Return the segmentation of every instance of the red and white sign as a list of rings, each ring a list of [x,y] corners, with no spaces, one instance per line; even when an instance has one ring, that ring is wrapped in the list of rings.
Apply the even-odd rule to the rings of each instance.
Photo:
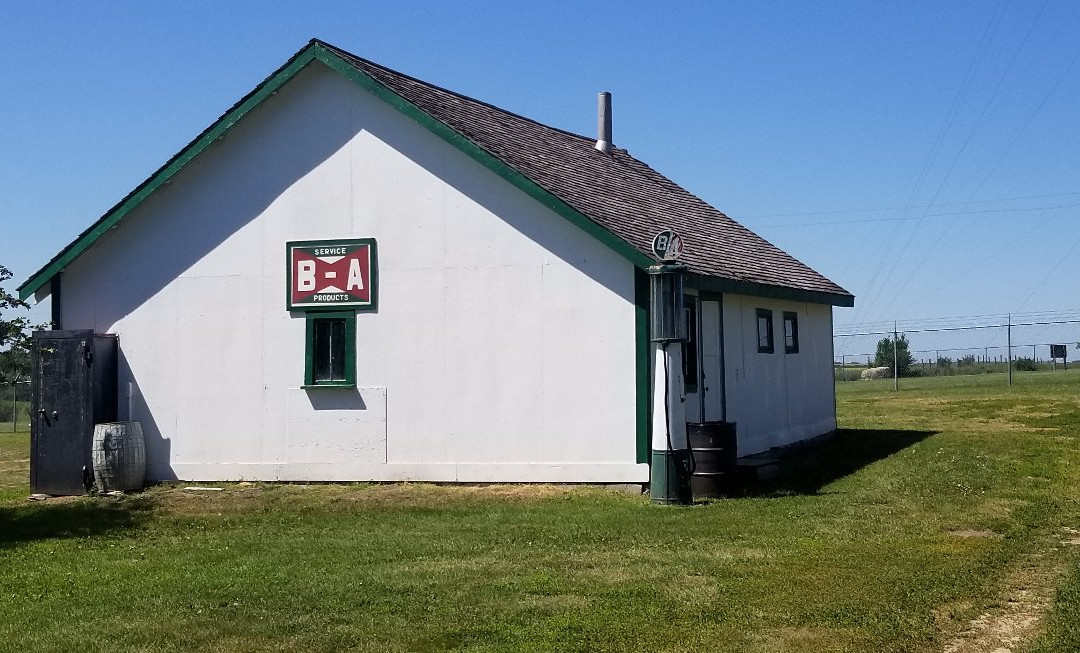
[[[377,303],[377,257],[375,239],[296,241],[287,243],[288,279],[287,306],[289,310],[304,310],[316,308],[354,308],[358,310],[375,310]]]

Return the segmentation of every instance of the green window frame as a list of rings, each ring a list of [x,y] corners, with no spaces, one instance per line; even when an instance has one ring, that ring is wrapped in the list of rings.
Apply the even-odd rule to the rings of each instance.
[[[774,353],[774,344],[772,310],[759,308],[756,311],[757,335],[757,352],[770,354]]]
[[[799,339],[797,313],[793,312],[783,312],[784,335],[785,341],[785,354],[793,354],[799,352]]]
[[[322,387],[356,387],[356,311],[308,311],[305,315],[306,320],[305,355],[305,388]]]

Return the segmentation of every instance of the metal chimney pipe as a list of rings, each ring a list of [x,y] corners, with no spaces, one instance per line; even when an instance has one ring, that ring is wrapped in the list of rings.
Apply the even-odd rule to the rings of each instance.
[[[612,150],[612,128],[611,105],[611,94],[608,92],[602,92],[598,94],[598,138],[595,148],[600,151],[606,154],[610,154]]]

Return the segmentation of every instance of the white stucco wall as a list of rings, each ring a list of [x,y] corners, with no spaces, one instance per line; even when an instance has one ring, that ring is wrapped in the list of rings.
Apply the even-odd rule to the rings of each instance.
[[[832,308],[828,305],[794,302],[725,294],[722,304],[724,330],[725,372],[728,420],[737,422],[738,454],[742,457],[830,432],[836,428],[832,346]],[[773,314],[774,353],[759,353],[757,349],[757,327],[756,312],[758,308],[771,310]],[[798,314],[799,353],[785,354],[782,314],[786,310]]]
[[[415,123],[353,84],[315,64],[285,87],[63,272],[63,326],[117,333],[120,345],[120,415],[143,421],[151,477],[202,480],[248,479],[644,482],[648,466],[635,463],[634,273],[630,263]],[[379,257],[379,311],[357,316],[357,390],[303,390],[305,319],[285,309],[285,241],[353,237],[376,237]]]

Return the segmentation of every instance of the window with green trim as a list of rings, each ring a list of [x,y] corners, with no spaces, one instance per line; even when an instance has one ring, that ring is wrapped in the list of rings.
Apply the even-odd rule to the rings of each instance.
[[[356,383],[356,355],[355,350],[356,338],[355,311],[330,312],[308,311],[306,318],[305,387],[353,387]]]
[[[772,310],[756,308],[757,324],[757,351],[760,353],[774,353],[772,314]]]
[[[797,313],[793,312],[784,312],[783,317],[785,345],[785,353],[790,354],[799,353],[799,337],[798,330]]]

